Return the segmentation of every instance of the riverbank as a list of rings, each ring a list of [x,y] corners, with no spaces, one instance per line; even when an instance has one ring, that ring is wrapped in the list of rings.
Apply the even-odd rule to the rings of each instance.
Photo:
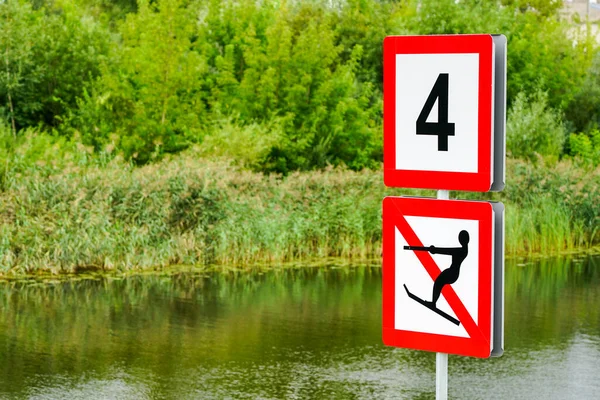
[[[384,188],[381,171],[354,172],[343,168],[309,172],[298,172],[285,176],[266,176],[220,161],[203,159],[192,150],[145,167],[134,167],[119,158],[92,156],[83,146],[64,152],[42,143],[37,156],[17,152],[4,160],[0,173],[0,275],[22,275],[45,271],[53,274],[103,270],[122,272],[149,270],[177,265],[192,265],[240,268],[260,264],[267,265],[329,257],[360,261],[379,257],[381,245],[381,200],[388,195],[411,195],[434,196],[434,191],[403,190]],[[507,205],[506,236],[506,256],[546,255],[585,250],[600,244],[600,171],[579,168],[567,161],[548,165],[508,160],[507,187],[502,193],[452,193],[453,198],[502,200]]]
[[[207,265],[198,264],[194,265],[185,265],[179,264],[140,269],[135,267],[127,269],[120,268],[106,269],[92,267],[73,271],[55,271],[44,269],[25,272],[11,271],[7,273],[0,274],[0,284],[31,286],[53,286],[64,282],[105,281],[119,281],[125,279],[134,279],[146,277],[163,278],[168,279],[187,275],[200,276],[209,276],[216,273],[226,276],[238,276],[238,274],[263,274],[276,271],[282,272],[292,270],[329,269],[339,269],[349,271],[358,267],[381,268],[382,264],[381,256],[363,259],[354,259],[335,257],[327,257],[277,263],[261,263],[233,265],[221,265],[217,264]],[[507,255],[505,265],[520,268],[527,268],[534,265],[541,265],[545,266],[555,263],[563,264],[565,260],[572,260],[575,266],[579,264],[584,260],[600,256],[600,245],[591,248],[568,251],[547,255],[536,253],[525,255]]]

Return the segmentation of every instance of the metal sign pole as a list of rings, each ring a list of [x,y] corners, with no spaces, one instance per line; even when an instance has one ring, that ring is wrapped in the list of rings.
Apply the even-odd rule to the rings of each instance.
[[[436,353],[436,400],[448,400],[448,354],[444,353]]]
[[[448,400],[448,354],[444,353],[436,353],[436,400]],[[437,199],[449,200],[449,190],[437,190]]]

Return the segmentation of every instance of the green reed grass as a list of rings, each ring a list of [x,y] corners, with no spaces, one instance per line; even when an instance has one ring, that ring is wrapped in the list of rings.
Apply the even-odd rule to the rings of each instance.
[[[581,223],[572,220],[572,215],[564,206],[549,198],[542,198],[526,207],[515,204],[506,204],[506,250],[509,255],[531,254],[535,253],[542,254],[550,254],[565,250],[569,251],[586,247],[587,241],[586,235]]]
[[[124,270],[145,269],[179,264],[244,266],[257,263],[277,263],[326,257],[360,258],[379,257],[381,252],[381,202],[385,195],[414,194],[433,196],[433,191],[402,191],[384,188],[381,171],[356,172],[340,169],[294,173],[288,176],[264,176],[224,162],[205,160],[193,151],[140,168],[134,168],[117,157],[91,156],[89,149],[77,145],[69,150],[45,146],[34,155],[17,148],[0,154],[0,270],[4,274],[21,274],[39,271],[70,272],[91,268]],[[501,200],[506,203],[506,250],[509,255],[538,253],[547,254],[590,247],[600,242],[599,171],[582,171],[567,163],[560,163],[552,167],[512,161],[508,165],[507,190],[499,194],[469,194],[453,193],[451,197]]]

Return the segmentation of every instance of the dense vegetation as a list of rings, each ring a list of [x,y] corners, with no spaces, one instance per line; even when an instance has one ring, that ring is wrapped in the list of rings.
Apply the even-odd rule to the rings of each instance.
[[[381,256],[381,203],[384,196],[403,193],[433,196],[431,191],[403,191],[384,188],[381,171],[366,170],[356,172],[343,168],[330,168],[319,171],[290,173],[287,177],[263,174],[224,163],[201,160],[195,149],[142,167],[135,167],[118,157],[111,160],[91,156],[91,149],[79,145],[51,145],[47,137],[41,136],[21,145],[10,159],[0,159],[0,165],[8,165],[1,175],[0,213],[0,275],[29,273],[41,269],[62,272],[90,268],[118,269],[147,268],[177,264],[223,264],[237,267],[257,263],[273,263],[331,256],[359,259]],[[485,196],[504,201],[507,206],[506,246],[508,255],[546,254],[589,247],[599,241],[600,199],[600,174],[588,172],[564,160],[551,167],[509,159],[508,172],[514,179],[503,193],[456,193],[461,198],[480,199]]]
[[[586,27],[558,19],[559,0],[466,0],[378,1],[356,0],[268,1],[124,0],[12,0],[0,3],[0,46],[3,66],[0,70],[0,115],[15,137],[29,134],[31,127],[92,146],[96,152],[111,149],[140,165],[200,143],[208,155],[226,155],[259,171],[289,172],[343,164],[355,170],[378,167],[382,156],[382,39],[387,35],[498,32],[506,34],[509,42],[508,93],[510,112],[509,150],[514,156],[534,159],[536,153],[556,159],[575,154],[585,163],[599,163],[600,141],[597,131],[600,123],[600,79],[597,46]]]
[[[316,0],[309,1],[85,0],[11,0],[0,3],[0,264],[4,271],[30,271],[39,267],[65,271],[92,265],[109,268],[207,262],[236,263],[286,260],[316,256],[373,256],[380,250],[380,201],[387,192],[381,181],[382,141],[382,41],[385,35],[499,32],[508,37],[508,144],[509,162],[507,190],[499,195],[485,195],[512,204],[507,223],[508,250],[512,253],[545,252],[591,246],[599,242],[600,86],[600,54],[588,25],[559,18],[560,0],[422,0],[418,1]]]

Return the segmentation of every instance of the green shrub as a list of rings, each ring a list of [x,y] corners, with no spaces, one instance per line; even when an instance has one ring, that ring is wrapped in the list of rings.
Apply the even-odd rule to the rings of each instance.
[[[539,91],[533,97],[527,98],[523,92],[519,94],[509,111],[507,119],[507,151],[509,156],[534,160],[537,154],[556,159],[562,154],[565,137],[564,127],[556,112],[548,107],[546,93]]]
[[[597,52],[598,46],[590,28],[585,26],[576,25],[557,16],[546,18],[534,12],[528,12],[516,16],[511,24],[505,28],[508,33],[507,93],[509,106],[515,101],[519,93],[524,92],[528,98],[535,98],[539,90],[547,93],[547,102],[550,107],[561,112],[565,110],[580,89],[586,86],[585,77],[592,65],[593,57]]]
[[[111,41],[108,31],[92,18],[84,17],[73,4],[66,2],[62,3],[60,8],[42,8],[34,10],[30,4],[21,0],[14,0],[0,4],[0,20],[7,22],[0,31],[0,46],[3,50],[3,66],[0,70],[0,111],[5,119],[15,126],[15,131],[21,128],[40,126],[53,127],[59,126],[77,106],[77,99],[82,93],[100,73],[99,65],[108,52]]]
[[[193,143],[202,142],[212,126],[224,119],[235,120],[241,132],[252,126],[277,126],[281,134],[276,142],[272,141],[268,152],[252,157],[262,160],[262,170],[281,172],[343,164],[355,169],[376,165],[381,156],[381,102],[372,82],[358,82],[364,50],[358,43],[350,47],[339,46],[340,34],[336,30],[336,14],[320,3],[281,5],[270,4],[259,5],[252,1],[190,4],[177,0],[160,0],[152,4],[140,3],[136,14],[129,14],[119,28],[122,41],[103,68],[102,76],[90,91],[84,92],[71,124],[81,134],[86,142],[100,149],[112,134],[118,137],[118,148],[141,165],[163,153],[178,152]],[[204,17],[198,22],[195,18],[199,11]]]
[[[588,132],[594,129],[600,129],[600,55],[597,54],[592,65],[587,72],[584,84],[576,91],[572,99],[567,106],[565,110],[565,117],[569,120],[573,127],[574,131],[579,132]]]
[[[207,57],[210,66],[214,65],[215,75],[206,78],[212,88],[208,103],[209,107],[227,116],[234,115],[243,123],[264,122],[274,118],[280,120],[284,136],[269,152],[262,169],[267,171],[287,173],[294,170],[324,167],[328,164],[338,165],[343,163],[355,169],[374,165],[380,152],[381,101],[375,97],[373,82],[358,82],[358,76],[364,51],[360,44],[350,44],[345,48],[339,45],[339,34],[336,30],[336,14],[321,2],[284,4],[277,7],[257,7],[254,2],[225,2],[209,7],[208,16],[199,30],[201,49]]]
[[[469,0],[458,2],[454,0],[418,0],[410,3],[415,10],[415,17],[409,17],[407,23],[412,34],[445,34],[492,33],[505,34],[508,40],[507,89],[508,104],[512,105],[519,93],[524,92],[527,97],[534,97],[537,91],[541,90],[548,93],[548,104],[553,108],[562,110],[583,86],[584,80],[598,47],[590,29],[576,27],[570,22],[560,18],[558,12],[561,2],[552,0],[522,0],[485,1]]]
[[[234,118],[224,118],[215,121],[197,149],[202,156],[208,158],[223,158],[231,160],[242,166],[259,171],[270,153],[272,148],[278,145],[284,136],[283,130],[278,120],[273,120],[260,124],[256,122],[244,125]]]
[[[587,134],[582,133],[578,134],[570,134],[569,141],[570,153],[583,164],[598,166],[600,163],[600,132],[598,129],[594,129]]]
[[[90,92],[85,92],[79,104],[80,109],[73,115],[72,124],[82,135],[85,142],[100,148],[114,135],[117,139],[117,145],[127,158],[143,164],[161,154],[181,151],[200,135],[204,113],[203,95],[200,90],[203,75],[207,70],[205,60],[192,49],[191,39],[194,34],[194,20],[191,14],[192,10],[185,8],[180,0],[162,0],[155,3],[139,2],[137,13],[128,15],[120,27],[122,42],[112,53],[108,61],[102,65],[102,75]]]
[[[377,168],[382,159],[382,42],[385,35],[502,32],[508,37],[508,101],[511,106],[520,92],[531,101],[542,101],[538,92],[548,93],[542,102],[559,115],[564,112],[566,124],[576,132],[586,132],[598,125],[597,65],[591,65],[598,48],[589,27],[578,28],[558,15],[559,2],[552,0],[510,0],[494,1],[414,0],[398,2],[350,0],[342,2],[319,1],[297,2],[234,0],[201,2],[181,0],[133,1],[83,0],[35,1],[35,7],[23,0],[0,3],[0,20],[10,22],[0,32],[4,68],[0,68],[0,114],[16,134],[20,129],[41,127],[72,139],[76,137],[97,151],[113,146],[127,159],[141,165],[204,142],[219,155],[240,156],[239,163],[267,172],[286,173],[343,164],[352,169]],[[256,141],[244,151],[233,151],[232,140],[219,138],[215,128],[227,120],[223,128],[256,137],[272,127],[278,133]],[[525,158],[537,153],[556,157],[556,143],[526,139]],[[545,119],[539,124],[555,128],[558,122]]]

